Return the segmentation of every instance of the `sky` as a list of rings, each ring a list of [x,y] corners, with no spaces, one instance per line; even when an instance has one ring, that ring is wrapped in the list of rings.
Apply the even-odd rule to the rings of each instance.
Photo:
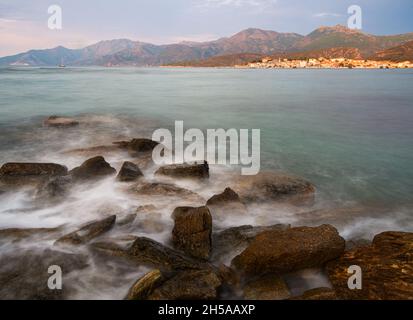
[[[238,0],[34,0],[0,0],[0,56],[11,55],[31,49],[51,48],[60,45],[70,48],[81,48],[101,40],[124,38],[157,44],[164,44],[185,41],[207,41],[232,35],[244,29],[252,27],[281,32],[296,32],[304,35],[321,26],[330,26],[338,24],[347,25],[348,15],[348,6],[359,5],[362,10],[362,31],[379,35],[413,32],[413,0]],[[62,9],[62,30],[49,30],[48,25],[49,14],[47,9],[52,5],[59,5]]]

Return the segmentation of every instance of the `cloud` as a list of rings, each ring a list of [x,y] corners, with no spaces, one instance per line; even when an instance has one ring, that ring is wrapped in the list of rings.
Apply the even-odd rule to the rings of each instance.
[[[332,17],[340,17],[344,16],[342,14],[327,12],[319,12],[321,13],[317,13],[312,16],[319,18]]]

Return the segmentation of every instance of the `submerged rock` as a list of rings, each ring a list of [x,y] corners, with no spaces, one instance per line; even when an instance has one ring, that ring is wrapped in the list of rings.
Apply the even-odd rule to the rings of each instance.
[[[110,164],[106,162],[104,158],[100,156],[98,156],[87,160],[80,166],[73,169],[69,172],[75,180],[91,180],[108,176],[116,174],[116,170],[110,166]]]
[[[2,255],[0,259],[0,299],[5,300],[46,300],[67,299],[72,290],[72,281],[63,282],[62,290],[52,290],[48,288],[48,280],[51,275],[48,272],[49,267],[54,265],[58,266],[62,269],[62,273],[66,278],[72,271],[83,269],[88,266],[88,260],[86,256],[77,254],[71,254],[48,249],[43,251],[36,251],[32,250],[26,251],[21,251],[11,254]]]
[[[50,198],[48,199],[60,198],[66,196],[71,186],[73,181],[71,176],[59,176],[57,177],[53,177],[42,183],[37,187],[36,194],[36,198]]]
[[[174,210],[172,217],[175,223],[172,233],[172,240],[175,247],[182,250],[191,256],[207,260],[210,256],[211,248],[212,218],[208,208],[204,206],[204,207],[195,208],[191,207],[179,207]]]
[[[315,188],[311,183],[301,178],[287,175],[282,173],[266,172],[261,172],[254,176],[243,176],[239,177],[232,189],[238,193],[243,201],[252,202],[267,201],[271,200],[276,201],[287,201],[296,204],[305,204],[310,203],[314,200]]]
[[[36,236],[51,236],[53,235],[61,229],[59,228],[7,228],[9,229],[4,229],[0,230],[0,241],[6,240],[8,243],[11,239],[14,242],[19,241]]]
[[[218,299],[218,290],[221,285],[221,279],[211,270],[197,270],[195,271],[183,271],[165,282],[153,291],[153,293],[149,295],[148,300],[203,300]]]
[[[152,152],[153,150],[159,143],[155,141],[148,139],[142,138],[138,138],[140,139],[134,139],[127,143],[126,146],[128,151],[131,156],[138,156],[143,153]],[[121,146],[125,146],[125,144],[120,144]]]
[[[284,280],[277,275],[273,275],[265,275],[257,279],[252,280],[247,283],[244,287],[244,298],[248,300],[282,300],[290,298],[290,293],[287,285]]]
[[[291,300],[337,300],[337,296],[334,290],[330,288],[324,287],[319,287],[321,288],[316,288],[309,290],[308,290],[301,295],[302,296],[297,296],[290,299]]]
[[[327,266],[327,272],[330,280],[339,298],[344,299],[358,300],[362,299],[375,300],[402,300],[413,299],[413,233],[403,232],[385,232],[375,236],[371,245],[359,247],[344,253],[339,259],[330,262]],[[348,281],[351,274],[348,273],[348,268],[353,265],[360,266],[362,273],[362,289],[349,290]]]
[[[134,181],[138,179],[143,176],[143,174],[137,165],[131,162],[127,161],[125,162],[124,162],[118,174],[117,179],[118,180],[122,182],[129,182]]]
[[[329,261],[338,257],[344,252],[345,244],[345,240],[341,238],[336,229],[329,225],[324,225],[317,227],[300,227],[281,230],[266,231],[256,236],[248,247],[239,255],[232,260],[232,264],[235,268],[248,275],[258,275],[268,273],[282,274],[308,268],[319,267]]]
[[[188,198],[194,200],[200,200],[198,201],[204,200],[197,194],[187,189],[179,187],[173,184],[166,183],[152,182],[141,182],[143,183],[138,183],[131,188],[131,191],[140,195],[159,196],[177,197],[184,198]]]
[[[79,124],[79,122],[73,118],[56,116],[51,116],[44,120],[43,124],[44,126],[53,127],[69,127],[78,126]]]
[[[194,163],[196,164],[176,164],[164,166],[158,169],[155,173],[155,175],[162,175],[174,178],[200,179],[205,179],[209,178],[209,168],[208,164],[205,160],[202,164]]]
[[[164,280],[162,274],[160,270],[152,270],[136,281],[130,289],[127,295],[126,300],[145,300],[152,293],[155,288],[161,284]]]
[[[247,210],[245,206],[242,202],[238,194],[230,188],[226,188],[223,193],[215,195],[208,199],[206,204],[210,209],[212,214],[217,218],[224,217],[228,215],[243,215],[247,214]]]
[[[84,244],[101,235],[105,233],[111,229],[114,225],[116,220],[116,214],[105,219],[99,221],[95,221],[87,224],[78,230],[68,234],[60,238],[56,242],[56,244],[64,244],[77,245]]]

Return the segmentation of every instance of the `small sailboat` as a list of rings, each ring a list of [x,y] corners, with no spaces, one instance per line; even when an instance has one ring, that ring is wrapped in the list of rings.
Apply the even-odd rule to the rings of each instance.
[[[63,59],[61,59],[61,61],[59,65],[59,68],[65,68],[66,67],[63,62]]]

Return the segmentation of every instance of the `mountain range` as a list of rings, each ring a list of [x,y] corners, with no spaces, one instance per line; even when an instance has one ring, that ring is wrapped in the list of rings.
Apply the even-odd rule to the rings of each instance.
[[[153,66],[173,64],[184,61],[219,61],[224,64],[230,64],[229,62],[240,61],[244,62],[262,55],[279,56],[296,56],[310,55],[315,57],[323,55],[346,55],[350,57],[364,58],[375,57],[382,58],[388,56],[393,59],[392,49],[396,54],[398,59],[404,59],[403,51],[411,55],[411,45],[408,41],[413,41],[413,33],[387,36],[378,36],[369,34],[339,25],[331,27],[320,27],[306,36],[295,33],[286,33],[250,28],[229,37],[207,42],[183,42],[175,44],[159,45],[125,39],[108,40],[99,42],[81,49],[70,49],[60,46],[52,49],[34,50],[7,57],[0,58],[0,65],[56,66],[62,63],[69,66]]]

